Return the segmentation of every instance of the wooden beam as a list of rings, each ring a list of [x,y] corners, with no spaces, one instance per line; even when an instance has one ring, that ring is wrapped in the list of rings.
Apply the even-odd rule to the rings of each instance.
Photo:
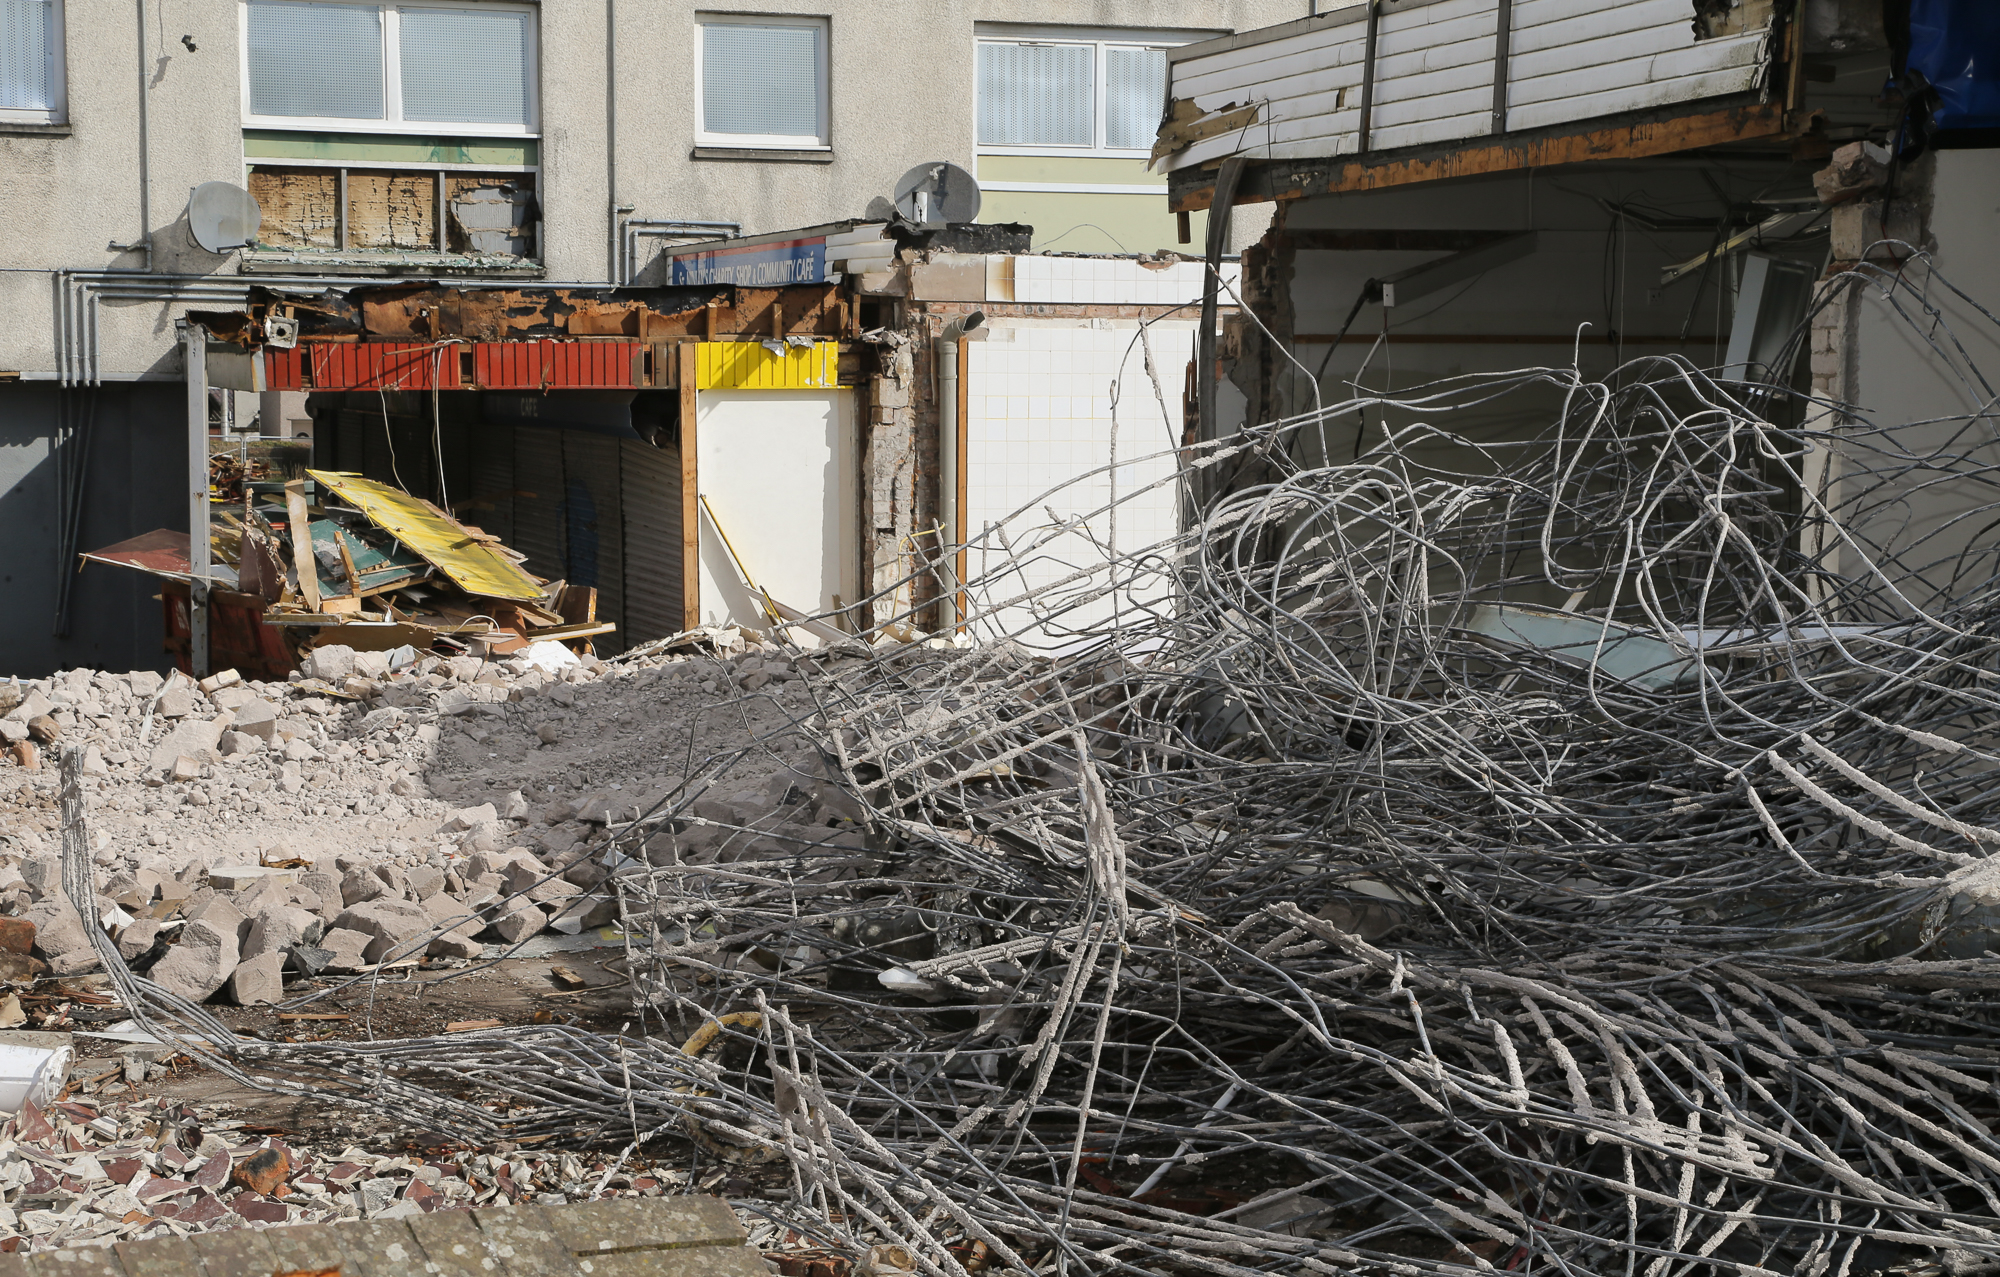
[[[1469,143],[1397,160],[1384,155],[1344,160],[1283,159],[1252,162],[1258,172],[1246,175],[1237,185],[1234,203],[1295,199],[1313,195],[1353,192],[1592,161],[1643,158],[1712,146],[1788,135],[1786,113],[1781,103],[1768,103],[1541,136],[1513,135],[1482,144]],[[1172,212],[1208,209],[1214,199],[1212,183],[1171,196]]]
[[[1379,0],[1367,0],[1366,30],[1364,39],[1363,72],[1359,113],[1357,152],[1365,154],[1369,151],[1374,97],[1380,13]]]
[[[321,605],[316,568],[311,544],[310,521],[303,489],[304,480],[290,480],[285,485],[288,522],[288,536],[292,547],[300,597],[311,610],[318,611]]]
[[[682,568],[682,630],[692,630],[700,624],[700,570],[699,547],[700,505],[697,458],[697,342],[684,340],[676,346],[679,399],[679,443],[681,463]]]
[[[1297,251],[1417,251],[1458,252],[1487,246],[1518,233],[1514,231],[1361,229],[1343,230],[1285,228],[1277,231],[1274,237],[1277,243]]]

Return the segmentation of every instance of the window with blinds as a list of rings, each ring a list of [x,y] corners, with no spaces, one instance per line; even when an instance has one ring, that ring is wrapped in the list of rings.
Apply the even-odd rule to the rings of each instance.
[[[410,8],[401,12],[400,54],[403,118],[412,121],[525,125],[529,120],[532,66],[530,13],[519,10],[461,10]]]
[[[1017,39],[982,36],[977,47],[977,143],[983,148],[1055,148],[1100,151],[1139,151],[1151,148],[1164,107],[1167,65],[1165,48],[1106,39]]]
[[[250,0],[245,7],[245,122],[392,132],[405,125],[450,125],[457,135],[513,135],[533,132],[536,125],[535,11],[527,5],[372,4],[327,0]]]
[[[983,43],[977,56],[977,99],[978,139],[981,144],[1086,147],[1093,145],[1095,129],[1095,48],[1077,45]]]
[[[744,18],[703,14],[699,20],[699,73],[700,141],[712,145],[741,147],[822,148],[828,144],[827,23],[822,19]]]
[[[61,8],[59,0],[0,0],[0,121],[41,124],[60,122],[63,105],[63,74],[61,40]]]

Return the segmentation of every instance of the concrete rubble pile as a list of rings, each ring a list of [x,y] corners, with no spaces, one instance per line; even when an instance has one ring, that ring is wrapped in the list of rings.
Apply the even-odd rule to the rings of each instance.
[[[603,1158],[550,1150],[472,1151],[442,1147],[417,1153],[388,1153],[350,1144],[323,1147],[250,1132],[227,1105],[193,1105],[169,1099],[101,1101],[77,1097],[42,1108],[31,1105],[0,1127],[0,1230],[27,1251],[255,1226],[405,1218],[444,1209],[525,1203],[546,1204],[711,1190],[724,1178],[721,1169],[691,1177],[684,1168],[619,1168]],[[772,1228],[753,1214],[746,1219],[767,1243]]]
[[[78,975],[101,968],[84,920],[63,896],[55,844],[55,776],[42,751],[76,743],[93,808],[94,914],[126,964],[180,997],[248,1005],[282,1001],[286,980],[357,975],[389,965],[466,962],[545,934],[574,936],[618,923],[618,902],[607,881],[626,853],[607,853],[607,835],[681,786],[651,758],[588,789],[564,770],[565,742],[614,745],[617,725],[650,712],[757,694],[760,711],[782,723],[803,691],[789,660],[729,629],[609,663],[553,647],[499,660],[318,648],[287,684],[243,680],[228,672],[197,683],[177,674],[66,672],[50,679],[0,684],[0,731],[14,742],[13,766],[0,768],[0,911],[14,915],[11,933],[0,917],[0,949],[14,948],[12,977]],[[814,782],[815,760],[795,749],[772,775],[746,769],[739,783],[703,797],[703,809],[737,823],[816,828],[835,838],[860,808],[829,784]],[[505,735],[531,777],[546,759],[550,783],[518,786],[461,807],[429,795],[452,786],[441,770],[440,739],[475,755]]]

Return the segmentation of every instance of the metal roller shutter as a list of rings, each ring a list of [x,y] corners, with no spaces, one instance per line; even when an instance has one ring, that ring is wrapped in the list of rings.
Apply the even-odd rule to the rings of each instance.
[[[567,578],[564,553],[563,518],[564,479],[561,432],[537,427],[518,427],[513,430],[514,445],[513,530],[512,548],[526,556],[525,567],[534,574],[550,580]]]
[[[621,503],[624,515],[624,638],[626,647],[675,633],[683,627],[683,536],[681,502],[681,455],[677,444],[659,448],[642,441],[628,440],[621,442]]]
[[[342,409],[338,412],[335,433],[335,446],[326,460],[326,468],[347,471],[363,471],[365,467],[365,437],[367,428],[373,418],[355,409]]]
[[[465,519],[512,547],[514,543],[514,491],[517,486],[514,465],[514,428],[510,426],[481,426],[473,437],[470,460],[471,480],[471,505],[462,512]]]
[[[597,618],[620,625],[618,631],[592,640],[600,653],[615,653],[624,647],[624,522],[621,511],[620,441],[612,436],[576,430],[561,431],[565,486],[564,527],[568,582],[597,588]]]

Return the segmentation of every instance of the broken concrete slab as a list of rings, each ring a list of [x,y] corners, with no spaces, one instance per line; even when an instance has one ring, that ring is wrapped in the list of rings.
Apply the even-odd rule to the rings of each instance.
[[[228,1000],[239,1006],[274,1003],[284,1000],[283,967],[285,959],[283,953],[273,950],[251,956],[240,961],[227,980]]]
[[[163,772],[174,766],[177,758],[186,757],[201,761],[220,761],[219,746],[222,729],[214,720],[188,720],[179,724],[153,747],[149,755],[148,769],[154,772]]]
[[[328,954],[322,969],[329,974],[351,974],[359,972],[367,964],[366,951],[375,938],[371,933],[335,926],[326,932],[317,948]]]
[[[431,930],[434,924],[428,911],[413,902],[379,898],[343,910],[334,923],[335,928],[357,931],[370,936],[371,941],[366,950],[366,960],[371,963],[379,962],[405,942]]]
[[[234,927],[221,927],[199,918],[183,927],[178,941],[152,969],[148,976],[164,989],[195,1003],[201,1003],[220,990],[238,964],[239,948]]]

